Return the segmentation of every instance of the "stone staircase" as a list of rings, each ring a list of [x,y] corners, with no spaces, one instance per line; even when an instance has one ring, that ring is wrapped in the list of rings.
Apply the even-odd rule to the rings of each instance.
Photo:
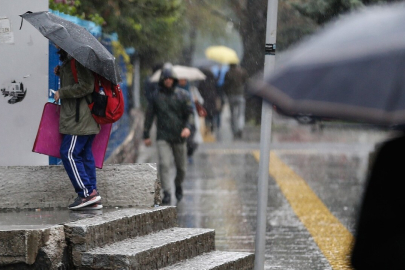
[[[94,269],[137,269],[141,270],[156,269],[180,269],[184,270],[193,269],[233,269],[238,270],[253,269],[254,255],[250,253],[215,251],[215,233],[213,229],[185,228],[177,227],[177,216],[176,207],[168,206],[166,207],[144,208],[129,208],[111,212],[65,224],[64,229],[72,268],[81,270]]]
[[[112,269],[117,270],[179,269],[183,270],[202,269],[232,269],[236,270],[253,269],[254,255],[250,253],[228,252],[215,251],[215,233],[213,229],[181,228],[177,226],[177,208],[172,206],[154,206],[160,204],[160,187],[157,177],[156,164],[135,164],[105,165],[103,169],[97,172],[99,190],[103,198],[104,210],[80,211],[68,211],[65,206],[77,196],[73,191],[69,180],[62,166],[28,166],[0,167],[0,249],[0,270],[84,270],[91,269],[104,270]],[[58,212],[64,220],[55,221],[50,219],[47,223],[33,224],[29,222],[34,218],[48,215],[46,208]],[[12,216],[33,216],[26,224],[14,219],[11,223],[7,221]]]

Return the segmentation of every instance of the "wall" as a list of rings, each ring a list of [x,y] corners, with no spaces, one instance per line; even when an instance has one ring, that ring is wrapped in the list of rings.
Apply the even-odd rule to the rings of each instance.
[[[21,18],[19,15],[29,11],[35,12],[48,10],[48,0],[0,0],[0,36],[0,89],[11,90],[13,79],[19,87],[21,82],[26,93],[24,99],[13,104],[10,96],[4,96],[0,91],[0,166],[29,165],[48,165],[48,156],[32,153],[32,149],[44,105],[47,101],[48,81],[48,40],[25,20],[20,31]],[[11,26],[11,32],[7,33],[4,32],[9,21]]]
[[[20,166],[0,167],[0,199],[0,210],[23,209],[67,209],[68,204],[74,201],[77,196],[67,174],[62,166],[47,166]],[[102,170],[97,169],[97,190],[101,193],[103,206],[108,208],[113,207],[150,207],[160,203],[160,185],[157,178],[157,169],[155,163],[145,163],[141,164],[120,164],[104,165]]]

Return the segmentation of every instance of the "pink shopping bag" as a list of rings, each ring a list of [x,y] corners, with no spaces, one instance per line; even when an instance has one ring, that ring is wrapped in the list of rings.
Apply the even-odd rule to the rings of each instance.
[[[32,151],[38,153],[58,158],[60,158],[60,154],[59,152],[62,140],[62,134],[59,133],[59,127],[60,105],[48,102],[44,105],[44,109]],[[92,149],[96,167],[102,169],[103,164],[112,126],[112,124],[101,125],[101,130],[96,136],[93,142]]]

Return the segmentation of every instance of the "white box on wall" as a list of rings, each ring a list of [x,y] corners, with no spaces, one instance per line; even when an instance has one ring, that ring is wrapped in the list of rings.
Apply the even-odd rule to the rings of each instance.
[[[48,11],[48,0],[0,0],[0,89],[3,89],[0,93],[0,166],[12,166],[45,165],[49,164],[48,156],[33,153],[32,149],[41,117],[43,108],[48,99],[47,95],[48,91],[48,40],[28,22],[24,21],[21,29],[21,19],[20,15],[28,11]]]

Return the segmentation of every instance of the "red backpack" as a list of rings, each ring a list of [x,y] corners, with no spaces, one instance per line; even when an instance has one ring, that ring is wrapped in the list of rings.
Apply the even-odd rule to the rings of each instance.
[[[124,97],[119,85],[115,85],[111,82],[98,74],[93,72],[94,80],[94,90],[92,94],[93,102],[90,102],[87,97],[85,97],[93,117],[97,123],[101,124],[114,123],[120,119],[124,112]],[[78,83],[77,72],[75,65],[75,60],[76,59],[72,58],[71,63],[71,67],[75,82]],[[78,109],[77,107],[76,120],[78,120]]]

